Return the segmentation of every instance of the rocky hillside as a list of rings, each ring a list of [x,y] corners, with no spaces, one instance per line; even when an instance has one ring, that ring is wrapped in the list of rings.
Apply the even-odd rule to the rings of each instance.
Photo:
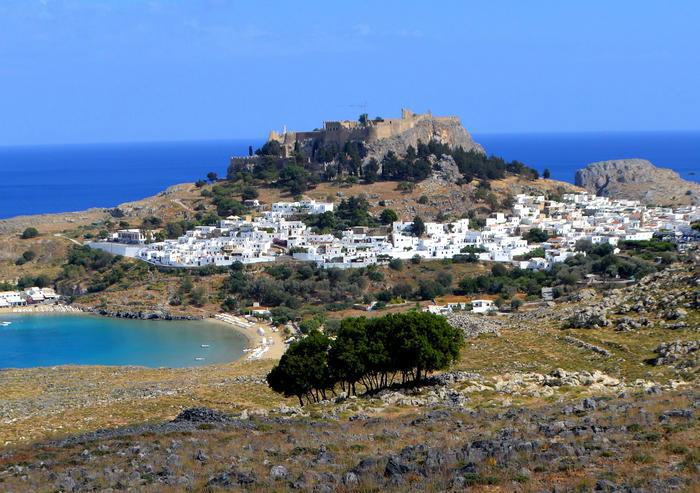
[[[657,167],[647,160],[639,159],[624,159],[592,163],[577,171],[575,179],[575,184],[597,195],[620,199],[627,199],[638,200],[645,204],[664,205],[700,204],[700,184],[684,180],[674,170]]]
[[[558,303],[528,306],[517,312],[493,318],[462,312],[448,320],[463,331],[466,339],[460,360],[448,373],[434,375],[417,388],[395,387],[355,398],[342,395],[300,409],[294,401],[273,393],[264,381],[271,364],[261,361],[183,369],[75,366],[0,371],[0,491],[308,491],[312,492],[387,491],[577,491],[696,491],[700,462],[698,371],[700,308],[697,257],[693,258],[641,279],[637,285],[600,292],[587,288]]]
[[[398,135],[367,144],[368,158],[374,157],[380,160],[387,152],[392,151],[398,155],[405,155],[406,151],[409,146],[417,147],[418,142],[427,143],[433,140],[448,145],[452,148],[461,147],[465,150],[474,150],[484,153],[484,148],[474,141],[469,133],[458,121],[435,119],[431,118],[419,121],[414,127]]]
[[[170,422],[95,433],[0,454],[0,487],[5,491],[147,491],[286,491],[325,492],[377,491],[398,492],[427,491],[487,491],[491,492],[558,491],[647,492],[695,491],[700,457],[697,430],[698,395],[688,390],[660,395],[655,391],[628,396],[624,393],[612,398],[581,398],[570,404],[551,404],[538,408],[513,407],[474,409],[457,404],[431,409],[411,409],[393,417],[371,418],[359,412],[340,419],[288,412],[286,416],[233,416],[205,408],[187,409]]]

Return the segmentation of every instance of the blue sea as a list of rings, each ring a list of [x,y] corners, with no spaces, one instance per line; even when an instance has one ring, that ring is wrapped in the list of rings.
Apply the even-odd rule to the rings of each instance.
[[[228,362],[241,358],[247,343],[245,336],[222,324],[199,321],[150,321],[118,319],[88,315],[62,314],[0,314],[0,321],[10,321],[11,325],[0,328],[0,368],[22,368],[73,364],[84,365],[136,365],[150,367],[187,367]]]
[[[83,210],[92,207],[109,207],[155,194],[173,184],[196,181],[212,171],[224,176],[230,156],[247,154],[249,144],[259,148],[263,140],[259,138],[214,141],[0,147],[0,218],[29,214]],[[700,132],[646,132],[639,133],[474,134],[475,140],[483,145],[489,154],[495,154],[509,160],[517,159],[539,170],[550,169],[553,178],[573,182],[575,171],[591,162],[618,158],[645,158],[658,166],[672,168],[685,179],[700,181]]]
[[[498,155],[508,160],[518,160],[536,169],[541,173],[546,168],[550,170],[554,179],[573,183],[576,170],[593,162],[616,159],[639,158],[648,160],[658,167],[670,168],[679,173],[683,179],[700,182],[700,131],[693,132],[628,132],[550,133],[492,134],[473,134],[474,139],[485,147],[487,153]]]
[[[93,207],[112,207],[124,202],[141,199],[156,194],[171,185],[205,179],[208,172],[214,171],[220,176],[225,176],[230,157],[234,155],[247,155],[249,144],[257,148],[263,143],[261,138],[211,141],[65,145],[0,147],[0,219],[20,215],[84,210]]]

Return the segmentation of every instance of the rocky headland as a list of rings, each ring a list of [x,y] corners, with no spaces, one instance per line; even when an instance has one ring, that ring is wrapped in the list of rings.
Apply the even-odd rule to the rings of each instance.
[[[684,180],[673,170],[654,166],[651,162],[643,159],[622,159],[592,163],[577,171],[575,178],[575,184],[597,195],[620,199],[637,200],[645,204],[654,205],[675,205],[696,204],[700,203],[700,184]]]
[[[436,141],[454,148],[461,147],[465,150],[472,150],[484,153],[483,147],[474,141],[471,135],[462,125],[458,119],[426,118],[417,121],[414,126],[392,136],[367,143],[368,154],[367,159],[373,157],[379,160],[391,151],[398,155],[404,155],[409,147],[417,148],[420,142],[425,143]]]

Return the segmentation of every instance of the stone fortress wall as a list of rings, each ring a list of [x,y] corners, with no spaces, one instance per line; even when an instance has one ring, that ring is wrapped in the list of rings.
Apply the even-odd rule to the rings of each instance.
[[[460,147],[466,150],[472,150],[483,153],[484,149],[474,141],[456,116],[434,117],[431,112],[417,114],[407,109],[402,109],[400,118],[368,120],[364,123],[355,120],[325,121],[322,128],[309,131],[287,131],[286,127],[282,132],[271,131],[267,140],[280,143],[282,157],[291,157],[296,146],[310,160],[316,150],[328,145],[335,145],[340,151],[347,142],[363,142],[367,151],[366,161],[373,157],[379,161],[390,151],[402,155],[410,145],[416,148],[420,142],[426,143],[435,140],[454,148]],[[231,157],[231,169],[252,169],[258,161],[259,156]]]
[[[377,141],[394,137],[411,130],[422,121],[430,120],[440,122],[451,123],[459,125],[459,118],[455,116],[434,117],[431,112],[417,114],[408,109],[401,109],[401,118],[392,118],[380,120],[369,120],[364,124],[354,120],[326,121],[322,129],[313,131],[293,132],[284,131],[281,134],[275,131],[270,132],[268,139],[279,142],[283,150],[283,155],[288,156],[293,152],[294,146],[297,142],[301,145],[310,141],[317,140],[324,144],[334,144],[341,148],[345,143],[353,141],[360,141],[371,144]]]

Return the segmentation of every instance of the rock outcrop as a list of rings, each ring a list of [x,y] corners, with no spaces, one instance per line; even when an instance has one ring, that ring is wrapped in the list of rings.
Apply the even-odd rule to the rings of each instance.
[[[624,159],[592,163],[577,171],[575,178],[575,184],[599,196],[605,196],[617,199],[627,199],[638,200],[645,204],[664,205],[695,204],[700,203],[700,184],[684,180],[677,173],[670,169],[658,168],[648,161],[641,159]]]
[[[379,160],[391,150],[398,155],[404,155],[409,146],[417,147],[419,141],[426,144],[432,140],[448,145],[453,148],[460,147],[466,150],[473,150],[484,153],[484,149],[474,141],[469,133],[457,119],[425,118],[415,123],[413,127],[393,136],[375,141],[367,144],[368,158],[373,157]]]

